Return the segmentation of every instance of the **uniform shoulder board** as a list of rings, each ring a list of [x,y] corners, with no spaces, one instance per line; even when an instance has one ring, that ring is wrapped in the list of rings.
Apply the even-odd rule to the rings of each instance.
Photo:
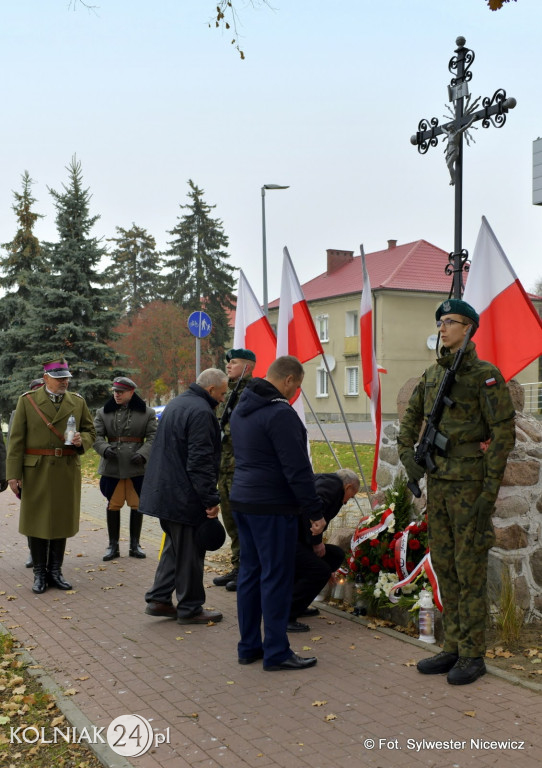
[[[69,394],[71,394],[82,399],[83,399],[83,397],[80,393],[76,392],[72,392]]]
[[[33,394],[31,393],[35,390],[30,390],[28,391],[23,393],[21,396],[24,397],[30,394]]]
[[[488,388],[497,384],[497,381],[495,377],[491,377],[485,380],[485,384]]]

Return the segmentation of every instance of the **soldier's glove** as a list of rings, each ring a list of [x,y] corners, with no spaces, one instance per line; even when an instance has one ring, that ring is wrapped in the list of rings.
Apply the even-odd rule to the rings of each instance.
[[[105,459],[113,459],[116,457],[116,453],[114,449],[110,446],[108,446],[105,450],[103,455]]]
[[[481,494],[475,501],[473,505],[473,514],[476,518],[476,532],[482,534],[487,531],[489,522],[491,518],[494,508],[494,503],[486,498]]]
[[[425,475],[425,469],[415,461],[413,450],[403,453],[401,461],[406,471],[408,479],[411,482],[415,481],[417,482]]]
[[[0,492],[3,492],[7,489],[8,485],[8,481],[4,479],[0,481]]]
[[[133,465],[141,466],[145,464],[145,459],[141,454],[135,453],[130,459],[130,463],[135,464]]]

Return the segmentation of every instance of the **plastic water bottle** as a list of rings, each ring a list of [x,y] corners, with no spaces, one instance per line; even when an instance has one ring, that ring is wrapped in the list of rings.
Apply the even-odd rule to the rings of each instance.
[[[435,643],[434,628],[435,615],[434,614],[434,607],[431,593],[426,590],[422,590],[420,594],[419,603],[419,640],[429,643]]]
[[[64,434],[65,440],[65,445],[72,445],[73,438],[75,434],[76,430],[76,423],[75,418],[73,414],[68,417],[66,429]]]

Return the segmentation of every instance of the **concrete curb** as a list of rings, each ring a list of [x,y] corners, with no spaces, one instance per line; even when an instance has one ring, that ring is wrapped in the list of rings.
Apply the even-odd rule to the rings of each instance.
[[[56,704],[69,723],[77,729],[78,735],[86,729],[89,733],[94,725],[83,713],[75,703],[72,697],[65,696],[61,688],[43,668],[31,668],[27,666],[26,671],[37,680],[46,692],[54,696]],[[135,768],[133,764],[129,762],[122,756],[116,753],[106,744],[95,744],[84,741],[106,768]],[[22,648],[16,652],[25,665],[40,666],[27,650]],[[0,622],[0,634],[11,634],[4,625]]]
[[[508,682],[514,685],[526,688],[537,693],[542,693],[542,684],[526,681],[510,673],[490,664],[486,664],[487,672]],[[378,632],[389,636],[420,648],[426,649],[432,651],[436,654],[442,650],[441,646],[426,643],[410,636],[387,627],[378,627]],[[367,626],[371,623],[371,619],[356,616],[340,609],[334,607],[327,604],[318,603],[318,607],[328,612],[347,620]]]

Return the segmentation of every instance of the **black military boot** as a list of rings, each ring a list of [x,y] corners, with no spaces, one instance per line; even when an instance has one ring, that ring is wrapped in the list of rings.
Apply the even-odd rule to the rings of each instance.
[[[103,557],[103,561],[109,561],[120,557],[119,543],[120,531],[120,510],[111,510],[107,509],[106,511],[109,540],[109,544]]]
[[[143,516],[138,510],[131,509],[130,516],[130,537],[129,556],[141,559],[146,558],[146,554],[141,550],[139,542],[141,533]]]
[[[72,590],[72,585],[64,579],[62,572],[62,568],[66,544],[66,539],[53,539],[49,541],[49,552],[47,570],[47,584],[61,590]]]
[[[33,537],[28,537],[31,554],[33,562],[34,582],[32,587],[32,591],[38,594],[42,594],[47,589],[47,565],[49,544],[49,540]]]
[[[25,563],[25,567],[28,568],[32,568],[33,566],[33,561],[31,551],[29,551],[29,554],[27,559]],[[27,537],[29,550],[30,550],[30,537]]]

